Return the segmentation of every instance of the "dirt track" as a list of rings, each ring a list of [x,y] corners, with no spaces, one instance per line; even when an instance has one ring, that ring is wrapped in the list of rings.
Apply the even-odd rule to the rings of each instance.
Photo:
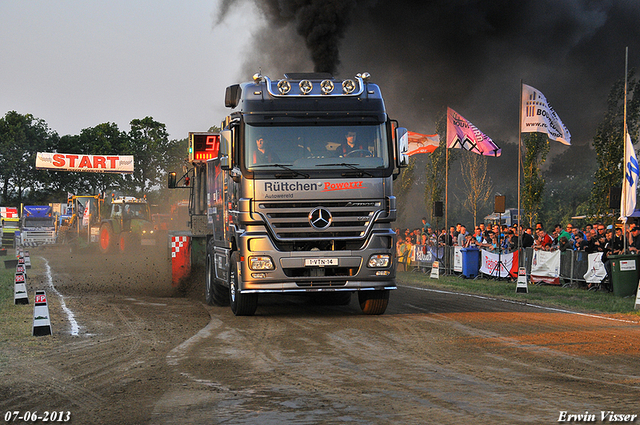
[[[623,316],[610,319],[596,316],[570,314],[499,301],[404,286],[393,293],[385,316],[362,316],[354,300],[346,307],[320,306],[303,297],[263,297],[255,317],[234,317],[228,308],[204,306],[199,279],[183,294],[170,288],[169,264],[164,253],[122,257],[68,256],[57,250],[33,252],[37,266],[29,271],[29,290],[48,288],[47,263],[52,282],[79,324],[79,336],[71,336],[69,320],[61,308],[61,300],[48,289],[54,336],[37,338],[13,334],[3,335],[1,349],[0,411],[69,410],[74,424],[124,424],[225,423],[241,424],[390,423],[557,423],[561,410],[573,414],[593,413],[601,423],[601,411],[640,415],[640,322]]]

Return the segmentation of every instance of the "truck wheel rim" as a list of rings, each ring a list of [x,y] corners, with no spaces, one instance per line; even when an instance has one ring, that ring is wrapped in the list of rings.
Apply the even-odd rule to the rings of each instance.
[[[235,274],[236,273],[232,272],[231,273],[230,292],[231,298],[233,302],[235,302],[236,294],[236,289]]]

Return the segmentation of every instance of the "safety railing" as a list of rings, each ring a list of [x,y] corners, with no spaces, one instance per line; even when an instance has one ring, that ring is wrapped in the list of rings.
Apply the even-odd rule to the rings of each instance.
[[[426,245],[414,245],[409,253],[405,253],[404,258],[399,258],[399,270],[427,273],[431,271],[434,261],[438,261],[440,274],[451,275],[462,275],[461,261],[465,261],[465,257],[456,258],[456,247],[449,246],[437,247]],[[568,250],[560,253],[560,284],[564,286],[579,286],[587,284],[584,277],[588,270],[588,252]],[[527,275],[531,274],[534,248],[522,248],[518,258],[520,267],[526,267]],[[484,277],[491,278],[489,274]]]

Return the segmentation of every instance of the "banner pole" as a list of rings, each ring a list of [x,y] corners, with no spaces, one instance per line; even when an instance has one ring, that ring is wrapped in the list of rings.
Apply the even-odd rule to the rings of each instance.
[[[445,255],[446,255],[448,243],[449,236],[448,215],[448,163],[449,159],[448,150],[448,115],[447,118],[447,124],[445,128],[445,141],[444,145],[445,151]],[[445,267],[450,264],[449,257],[447,257],[447,261],[445,261]],[[446,270],[445,268],[445,274],[448,274]],[[453,247],[453,240],[451,245]]]
[[[524,229],[522,225],[521,216],[521,149],[521,138],[522,112],[523,114],[522,108],[523,82],[521,78],[520,83],[520,97],[519,116],[518,131],[519,135],[518,146],[518,168],[517,183],[518,187],[517,191],[518,201],[517,199],[518,207],[518,230],[520,230],[518,240],[518,252],[522,247],[522,241],[524,233]]]

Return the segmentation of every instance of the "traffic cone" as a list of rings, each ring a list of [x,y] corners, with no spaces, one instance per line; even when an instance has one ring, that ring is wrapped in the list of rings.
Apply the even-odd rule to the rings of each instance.
[[[439,263],[438,261],[434,261],[432,264],[431,275],[430,273],[430,278],[437,279],[439,279]]]
[[[26,268],[31,268],[31,264],[30,255],[29,251],[24,251],[24,256],[25,264]]]
[[[19,273],[21,273],[25,275],[25,280],[27,276],[26,271],[25,265],[21,264],[18,264],[16,267],[16,274]]]
[[[516,293],[528,293],[528,289],[526,272],[526,268],[522,267],[521,266],[518,270],[518,276],[516,289]]]
[[[27,289],[26,288],[26,278],[25,274],[20,272],[16,271],[14,279],[14,305],[23,304],[29,304]]]
[[[38,290],[35,292],[34,303],[34,307],[33,336],[38,336],[51,335],[52,333],[49,315],[48,305],[45,290]]]

